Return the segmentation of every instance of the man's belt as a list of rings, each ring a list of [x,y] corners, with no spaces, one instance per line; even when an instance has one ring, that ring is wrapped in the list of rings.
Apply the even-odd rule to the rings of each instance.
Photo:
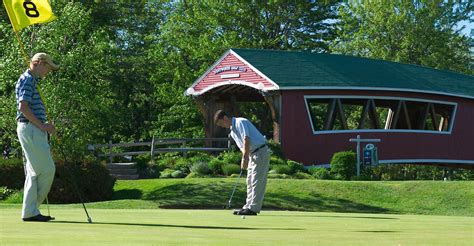
[[[267,144],[264,144],[258,147],[254,150],[250,153],[253,154],[260,150],[261,149],[267,146]]]
[[[21,123],[28,123],[31,122],[27,119],[23,118],[19,118],[17,121]]]

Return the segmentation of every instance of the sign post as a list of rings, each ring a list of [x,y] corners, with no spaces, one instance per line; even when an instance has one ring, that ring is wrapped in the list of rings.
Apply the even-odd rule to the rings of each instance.
[[[357,144],[356,151],[357,161],[356,165],[357,171],[357,177],[361,176],[360,175],[360,143],[363,142],[368,143],[372,143],[381,142],[381,139],[361,139],[359,134],[358,136],[357,134],[357,138],[352,138],[348,140],[351,142],[356,142]]]

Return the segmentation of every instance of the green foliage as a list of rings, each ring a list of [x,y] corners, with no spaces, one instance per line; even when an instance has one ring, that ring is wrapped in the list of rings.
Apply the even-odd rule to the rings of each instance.
[[[20,205],[23,201],[23,190],[13,190],[13,192],[3,201],[6,203],[20,203]]]
[[[329,170],[325,168],[311,167],[313,168],[309,168],[309,172],[314,178],[322,180],[331,179],[331,175]]]
[[[239,174],[241,170],[240,165],[232,164],[226,164],[222,166],[222,170],[224,175],[229,176],[233,174]]]
[[[270,173],[268,175],[269,180],[270,179],[287,179],[291,178],[291,176],[286,174]]]
[[[285,160],[277,156],[273,156],[273,154],[270,158],[270,166],[275,166],[279,165],[286,166],[287,164]]]
[[[284,174],[291,175],[293,173],[290,167],[286,165],[275,165],[273,166],[272,167],[272,171],[273,169],[276,173],[277,174]]]
[[[460,35],[460,28],[456,27],[460,21],[469,21],[474,10],[473,2],[467,1],[448,1],[437,0],[433,1],[377,1],[373,2],[365,1],[352,1],[339,6],[340,20],[338,25],[337,38],[331,45],[332,50],[339,53],[380,59],[405,63],[416,64],[441,69],[447,69],[460,72],[473,74],[473,70],[469,70],[469,37]]]
[[[350,180],[355,174],[356,176],[356,153],[352,151],[344,151],[342,152],[338,152],[334,154],[332,158],[330,163],[331,167],[331,174],[337,179]]]
[[[175,170],[175,171],[171,173],[171,177],[174,178],[182,178],[186,177],[186,175],[183,171],[179,170]]]
[[[105,166],[97,163],[84,161],[80,163],[56,162],[56,172],[55,177],[49,196],[49,201],[52,203],[78,203],[80,200],[78,192],[80,192],[83,199],[87,202],[102,201],[111,199],[113,194],[113,189],[116,179],[110,176],[108,171]]]
[[[302,173],[306,172],[306,170],[303,164],[295,161],[289,160],[287,160],[287,165],[288,165],[290,169],[292,174],[297,174],[295,173],[302,172]]]
[[[226,163],[218,158],[214,158],[210,160],[208,164],[209,168],[214,175],[223,174],[222,166]]]
[[[165,169],[164,170],[160,172],[160,178],[172,178],[172,173],[177,170],[169,168],[167,168]]]
[[[0,200],[4,200],[16,191],[13,190],[8,188],[9,187],[4,186],[0,186]]]
[[[193,164],[190,160],[184,157],[179,157],[181,158],[177,158],[175,163],[174,168],[176,170],[181,170],[186,173],[189,173],[190,169]]]
[[[296,179],[311,179],[313,178],[312,175],[309,174],[304,172],[297,172],[293,174],[292,177]]]
[[[211,173],[211,170],[209,168],[207,163],[205,162],[197,162],[196,164],[195,162],[191,168],[191,172],[193,172],[202,175],[206,175]]]
[[[24,185],[25,177],[23,162],[21,159],[0,159],[0,187],[7,187],[10,189],[22,189]]]
[[[148,154],[142,154],[144,155],[139,155],[134,158],[134,162],[136,162],[136,167],[139,169],[143,169],[147,167],[150,161],[150,155]]]
[[[241,158],[242,156],[240,152],[236,151],[224,151],[217,157],[220,158],[226,164],[235,164],[240,166]]]
[[[267,143],[272,153],[272,156],[274,156],[278,157],[282,159],[284,159],[284,157],[283,152],[281,148],[281,144],[276,142],[272,140],[269,140]]]

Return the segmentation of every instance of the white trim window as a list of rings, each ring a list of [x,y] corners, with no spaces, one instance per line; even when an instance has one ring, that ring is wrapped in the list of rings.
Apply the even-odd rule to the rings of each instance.
[[[372,97],[332,95],[330,96],[304,96],[308,115],[314,134],[342,132],[365,132],[369,131],[414,132],[450,134],[453,126],[457,104],[450,102],[420,99],[393,97]]]

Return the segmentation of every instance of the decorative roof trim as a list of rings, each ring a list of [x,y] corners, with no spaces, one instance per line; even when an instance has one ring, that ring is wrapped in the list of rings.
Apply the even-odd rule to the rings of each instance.
[[[259,70],[256,68],[251,64],[239,55],[234,50],[230,49],[230,53],[234,55],[245,64],[251,68],[253,70],[259,75],[263,78],[265,79],[272,84],[273,84],[274,88],[271,89],[276,89],[276,90],[280,88],[280,86],[275,82],[268,77]]]
[[[195,80],[191,86],[186,90],[185,90],[184,94],[185,96],[196,95],[189,92],[191,91],[194,91],[194,86],[195,86],[209,74],[212,70],[214,68],[221,62],[222,62],[225,57],[231,52],[231,50],[227,50],[217,61],[206,70],[206,72],[202,74],[199,78]]]
[[[260,91],[267,92],[265,91],[276,90],[278,89],[274,88],[266,88],[260,83],[256,84],[242,80],[228,80],[228,81],[216,83],[210,86],[209,86],[202,90],[198,92],[194,91],[193,87],[189,87],[186,91],[186,95],[198,96],[203,94],[215,88],[227,85],[239,85],[248,86]]]
[[[261,91],[278,90],[279,88],[278,84],[277,84],[252,65],[231,49],[227,50],[213,65],[208,68],[206,72],[193,82],[193,83],[184,93],[185,96],[198,96],[203,94],[206,92],[218,87],[226,85],[236,85],[234,84],[249,86],[256,89]],[[264,79],[271,83],[274,86],[268,88],[262,87],[257,84],[250,83],[245,81],[235,80],[231,80],[219,83],[213,84],[198,92],[194,91],[194,87],[201,81],[220,63],[230,54],[233,55],[242,62],[254,71]]]

